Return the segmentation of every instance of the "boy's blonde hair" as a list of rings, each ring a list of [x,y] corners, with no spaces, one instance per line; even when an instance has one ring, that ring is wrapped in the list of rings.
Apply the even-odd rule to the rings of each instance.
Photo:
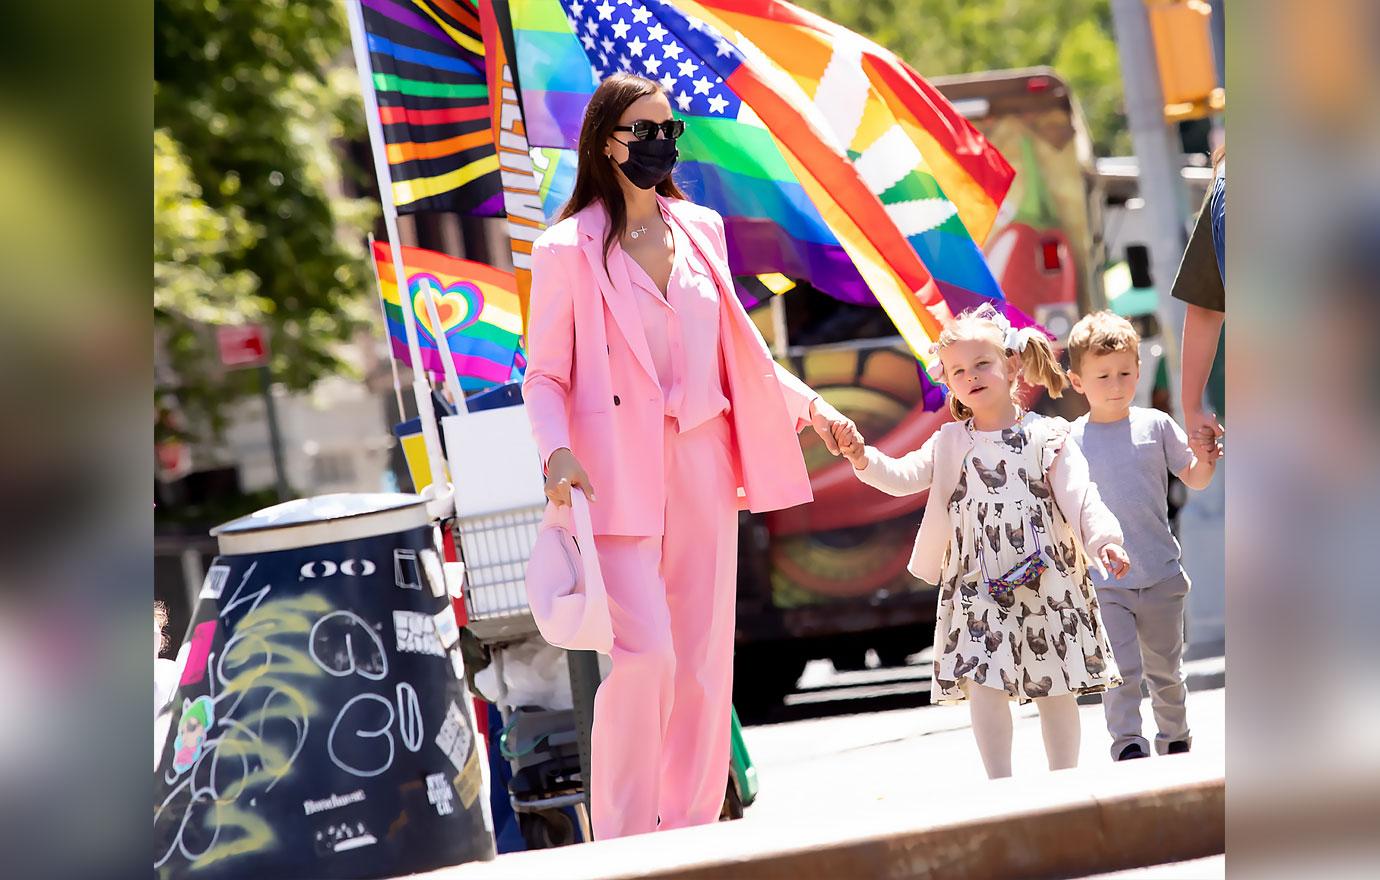
[[[1075,324],[1070,333],[1068,344],[1071,371],[1080,372],[1083,358],[1088,355],[1105,355],[1120,351],[1129,351],[1136,355],[1138,363],[1140,337],[1130,321],[1107,310],[1103,310],[1085,316]]]
[[[984,305],[961,313],[942,331],[934,349],[937,354],[949,345],[961,341],[989,341],[1007,355],[1019,354],[1020,375],[1028,384],[1044,386],[1052,398],[1058,398],[1069,384],[1066,374],[1060,366],[1047,336],[1039,328],[1028,327],[1011,334],[1009,322],[990,305]],[[952,391],[948,394],[949,408],[956,420],[968,419],[974,414]],[[1013,381],[1011,387],[1012,400],[1019,405],[1017,382]]]

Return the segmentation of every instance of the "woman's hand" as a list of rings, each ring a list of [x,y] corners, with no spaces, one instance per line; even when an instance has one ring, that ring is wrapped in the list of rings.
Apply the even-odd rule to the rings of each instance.
[[[1205,427],[1189,436],[1189,447],[1199,459],[1213,465],[1223,454],[1223,448],[1217,434],[1209,427]]]
[[[1186,408],[1185,415],[1185,431],[1192,438],[1207,441],[1220,441],[1224,436],[1225,430],[1218,420],[1215,413],[1209,412],[1201,408]]]
[[[836,429],[851,434],[857,434],[856,425],[821,397],[815,397],[810,406],[810,412],[812,427],[824,442],[829,452],[834,455],[840,455],[840,450],[836,437]]]
[[[865,469],[867,463],[866,458],[866,448],[864,439],[855,425],[849,425],[842,423],[836,423],[832,426],[836,444],[841,455],[848,459],[856,470]]]
[[[1115,578],[1120,579],[1131,570],[1131,564],[1125,549],[1118,544],[1106,544],[1098,551],[1098,558],[1105,570]]]
[[[558,506],[569,506],[571,502],[571,488],[577,487],[583,490],[591,503],[595,500],[594,489],[585,471],[570,449],[562,447],[553,452],[547,462],[547,473],[544,491],[547,498]]]

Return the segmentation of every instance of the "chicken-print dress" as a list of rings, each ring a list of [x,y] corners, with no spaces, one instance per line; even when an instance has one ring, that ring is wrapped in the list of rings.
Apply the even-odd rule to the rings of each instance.
[[[992,432],[977,431],[967,422],[973,443],[949,503],[950,520],[956,527],[943,560],[935,636],[934,703],[957,703],[966,698],[965,687],[982,686],[1001,689],[1022,703],[1039,697],[1100,692],[1121,683],[1100,617],[1085,553],[1055,499],[1045,475],[1067,435],[1067,422],[1027,414],[1013,428]],[[1004,576],[1038,545],[1047,568],[1036,582],[994,599],[986,580]]]

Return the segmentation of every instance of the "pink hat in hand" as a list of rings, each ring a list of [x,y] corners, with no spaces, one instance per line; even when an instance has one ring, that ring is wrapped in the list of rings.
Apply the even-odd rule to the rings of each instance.
[[[531,612],[544,639],[550,644],[569,650],[591,650],[606,654],[612,650],[613,636],[608,602],[598,563],[588,502],[582,490],[572,488],[569,508],[548,504],[527,566],[526,587]]]

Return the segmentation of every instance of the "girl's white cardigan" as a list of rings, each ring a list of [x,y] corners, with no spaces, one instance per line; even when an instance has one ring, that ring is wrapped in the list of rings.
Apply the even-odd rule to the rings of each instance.
[[[931,489],[909,566],[912,575],[930,584],[938,584],[944,552],[952,536],[948,501],[957,485],[972,439],[966,422],[946,422],[921,448],[896,459],[869,445],[866,449],[867,468],[853,471],[860,481],[897,497]],[[1105,545],[1124,543],[1118,520],[1101,500],[1096,484],[1091,480],[1087,461],[1074,443],[1067,442],[1071,426],[1063,419],[1027,414],[1021,421],[1029,443],[1041,450],[1040,462],[1050,484],[1054,498],[1074,532],[1091,565],[1102,571],[1097,555]]]

